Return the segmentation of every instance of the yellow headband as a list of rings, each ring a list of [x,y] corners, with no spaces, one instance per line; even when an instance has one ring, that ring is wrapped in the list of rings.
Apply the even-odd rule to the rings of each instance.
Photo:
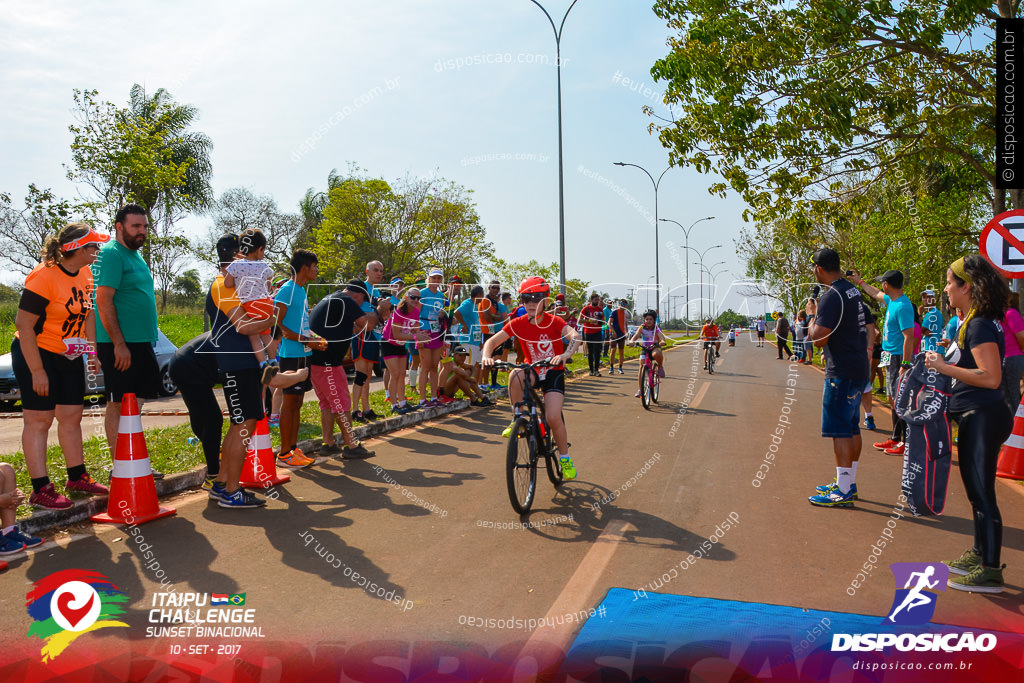
[[[967,283],[973,284],[972,280],[965,270],[963,257],[962,257],[951,264],[950,268],[958,278]]]

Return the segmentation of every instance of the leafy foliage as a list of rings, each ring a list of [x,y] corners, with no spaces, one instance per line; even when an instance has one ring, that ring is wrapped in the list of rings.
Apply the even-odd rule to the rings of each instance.
[[[41,252],[47,238],[57,233],[66,223],[83,220],[96,224],[96,205],[72,202],[58,197],[49,189],[40,189],[30,183],[24,202],[24,208],[16,209],[13,205],[9,194],[0,193],[0,256],[18,271],[26,275],[40,262]]]

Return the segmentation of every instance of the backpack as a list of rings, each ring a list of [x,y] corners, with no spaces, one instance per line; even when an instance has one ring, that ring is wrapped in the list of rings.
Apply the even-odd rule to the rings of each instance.
[[[915,358],[913,367],[903,374],[898,388],[895,403],[895,412],[907,422],[907,429],[901,487],[913,515],[939,515],[943,512],[951,464],[951,428],[947,412],[951,386],[950,378],[925,367],[925,353],[919,353]]]

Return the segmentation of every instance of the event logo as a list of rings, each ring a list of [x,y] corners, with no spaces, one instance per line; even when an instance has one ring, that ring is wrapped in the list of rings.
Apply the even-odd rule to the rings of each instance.
[[[36,582],[28,594],[26,604],[28,613],[34,620],[26,636],[41,638],[44,642],[41,652],[44,663],[57,657],[76,639],[85,633],[107,627],[129,627],[126,623],[114,619],[124,612],[123,604],[129,600],[128,596],[103,575],[93,571],[70,569],[54,573]]]
[[[947,565],[940,563],[894,563],[890,565],[897,587],[892,605],[884,623],[903,625],[918,625],[928,623],[934,614],[937,598],[935,588],[944,592],[949,572]]]

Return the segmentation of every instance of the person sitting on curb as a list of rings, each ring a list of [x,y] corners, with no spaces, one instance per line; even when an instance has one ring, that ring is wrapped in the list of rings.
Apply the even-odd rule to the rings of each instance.
[[[16,487],[16,476],[13,466],[4,462],[0,462],[0,526],[2,526],[2,535],[0,535],[0,555],[11,555],[40,545],[44,542],[42,538],[34,537],[21,533],[16,523],[16,512],[18,507],[26,498],[25,494]]]
[[[471,405],[479,407],[484,407],[494,405],[493,401],[486,397],[473,375],[473,367],[467,363],[467,359],[470,355],[470,350],[464,345],[460,344],[454,348],[452,361],[448,366],[448,373],[442,386],[443,396],[442,403],[446,404],[455,400],[456,391],[462,390],[467,398],[475,397]]]

